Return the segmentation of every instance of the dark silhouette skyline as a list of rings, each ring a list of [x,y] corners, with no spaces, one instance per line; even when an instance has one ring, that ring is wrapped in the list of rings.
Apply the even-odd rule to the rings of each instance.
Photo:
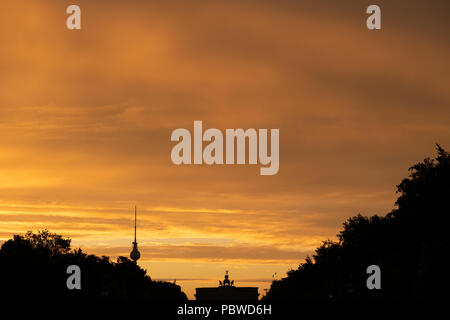
[[[337,241],[329,240],[323,241],[322,245],[295,270],[290,270],[287,277],[273,282],[265,298],[270,299],[391,299],[419,298],[441,298],[448,295],[448,289],[450,285],[450,245],[448,235],[450,208],[450,154],[437,144],[437,156],[434,160],[427,158],[409,169],[410,175],[397,186],[397,191],[400,195],[396,202],[396,208],[384,216],[375,215],[370,217],[359,214],[345,221]],[[366,270],[369,265],[378,265],[381,270],[381,290],[368,290],[366,283],[368,276]]]
[[[34,233],[30,231],[23,235],[16,235],[1,246],[0,253],[0,293],[10,298],[32,299],[51,298],[61,299],[130,300],[187,300],[186,296],[177,284],[161,281],[153,281],[146,271],[127,257],[119,256],[116,262],[112,262],[106,255],[101,257],[83,252],[81,249],[70,249],[71,240],[45,230]],[[66,270],[69,265],[78,265],[81,270],[81,290],[69,290],[66,285],[67,276]]]
[[[392,299],[441,297],[450,284],[450,244],[447,234],[450,210],[450,154],[437,144],[437,156],[433,159],[427,158],[411,167],[409,176],[402,180],[397,189],[399,196],[396,201],[396,208],[384,216],[375,215],[370,217],[359,214],[346,220],[336,240],[325,240],[309,258],[296,269],[288,271],[287,277],[273,282],[264,299]],[[23,235],[15,235],[0,247],[0,291],[10,297],[31,298],[53,297],[74,299],[181,300],[187,299],[180,287],[174,283],[153,280],[136,262],[120,255],[114,263],[106,256],[99,257],[71,247],[71,240],[60,235],[45,230],[35,233],[29,231]],[[70,265],[78,265],[82,271],[81,290],[68,290],[66,283],[68,275],[65,269]],[[378,265],[381,270],[381,290],[368,290],[366,283],[368,276],[366,270],[369,265]],[[220,287],[234,288],[227,274]]]

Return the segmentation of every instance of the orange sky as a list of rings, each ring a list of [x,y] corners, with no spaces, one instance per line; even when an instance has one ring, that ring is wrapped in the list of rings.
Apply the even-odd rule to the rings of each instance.
[[[137,203],[139,220],[138,239],[142,256],[139,262],[153,278],[175,279],[191,297],[195,286],[216,284],[227,268],[238,285],[256,285],[267,289],[275,271],[280,275],[297,266],[323,239],[334,238],[346,218],[356,214],[384,214],[394,207],[395,187],[406,175],[408,167],[433,153],[435,141],[450,149],[449,1],[382,2],[382,31],[368,31],[365,26],[367,1],[319,1],[184,1],[156,2],[146,1],[22,1],[3,0],[0,15],[0,240],[11,238],[13,234],[45,228],[72,238],[74,246],[85,248],[88,252],[113,256],[129,254],[132,238],[132,206]],[[170,133],[177,128],[193,129],[193,120],[203,120],[203,128],[280,128],[280,172],[273,176],[260,176],[258,166],[173,166],[170,157]],[[66,7],[75,2],[82,9],[82,31],[70,31],[65,28]]]

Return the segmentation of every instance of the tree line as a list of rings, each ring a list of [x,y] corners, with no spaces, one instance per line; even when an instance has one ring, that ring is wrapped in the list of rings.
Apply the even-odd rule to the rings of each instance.
[[[448,296],[447,291],[450,287],[450,245],[449,241],[450,189],[450,154],[437,144],[437,156],[433,159],[427,158],[409,168],[409,175],[397,186],[398,198],[392,211],[383,216],[364,216],[360,214],[350,218],[343,223],[343,228],[337,236],[337,240],[326,240],[316,249],[314,254],[294,270],[290,270],[284,279],[273,281],[265,299],[424,299]],[[366,271],[369,265],[378,265],[381,272],[381,290],[369,290],[366,281],[369,276]]]
[[[176,300],[182,301],[188,299],[179,286],[173,283],[160,281],[153,281],[146,271],[139,266],[134,261],[122,256],[118,257],[116,262],[111,261],[109,257],[105,256],[100,257],[92,254],[88,254],[80,249],[71,249],[71,240],[45,230],[34,233],[30,231],[23,235],[16,235],[1,246],[0,253],[0,294],[9,298],[26,299],[32,299],[53,298],[67,300]],[[69,265],[78,265],[81,271],[81,290],[69,290],[65,282],[69,276],[66,271]]]

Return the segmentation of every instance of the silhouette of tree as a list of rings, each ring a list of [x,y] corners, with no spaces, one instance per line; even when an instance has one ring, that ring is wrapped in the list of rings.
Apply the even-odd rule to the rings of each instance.
[[[144,269],[140,268],[136,263],[125,257],[118,257],[117,262],[111,262],[109,257],[104,256],[100,257],[86,253],[79,249],[71,250],[70,244],[71,240],[45,230],[34,233],[29,231],[24,235],[17,235],[3,244],[0,250],[0,294],[5,295],[9,298],[32,299],[43,298],[95,299],[154,300],[187,300],[186,296],[178,285],[166,282],[152,281]],[[81,290],[68,290],[66,283],[68,276],[66,272],[68,265],[78,265],[81,270]]]
[[[47,230],[39,231],[36,234],[30,231],[27,232],[23,237],[24,240],[29,242],[34,249],[41,250],[48,250],[50,255],[64,254],[70,251],[70,247],[71,241],[70,239],[65,239],[60,235],[55,234],[51,233]]]
[[[396,202],[396,208],[383,217],[377,216],[367,217],[360,214],[350,218],[343,224],[343,230],[337,235],[338,241],[327,240],[316,250],[314,256],[310,257],[295,270],[289,270],[287,277],[273,282],[265,299],[387,299],[410,298],[430,298],[442,295],[450,285],[450,245],[448,237],[450,206],[450,154],[437,145],[437,156],[434,160],[427,158],[409,169],[410,173],[397,187],[399,196]],[[368,290],[366,284],[367,277],[366,268],[373,264],[380,266],[382,275],[382,290]]]

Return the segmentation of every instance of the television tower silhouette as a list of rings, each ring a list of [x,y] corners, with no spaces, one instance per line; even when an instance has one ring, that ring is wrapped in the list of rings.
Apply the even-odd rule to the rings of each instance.
[[[138,249],[136,237],[136,218],[137,214],[136,205],[135,207],[135,216],[134,233],[134,237],[133,248],[130,254],[130,258],[136,263],[137,261],[140,257],[140,253]]]

